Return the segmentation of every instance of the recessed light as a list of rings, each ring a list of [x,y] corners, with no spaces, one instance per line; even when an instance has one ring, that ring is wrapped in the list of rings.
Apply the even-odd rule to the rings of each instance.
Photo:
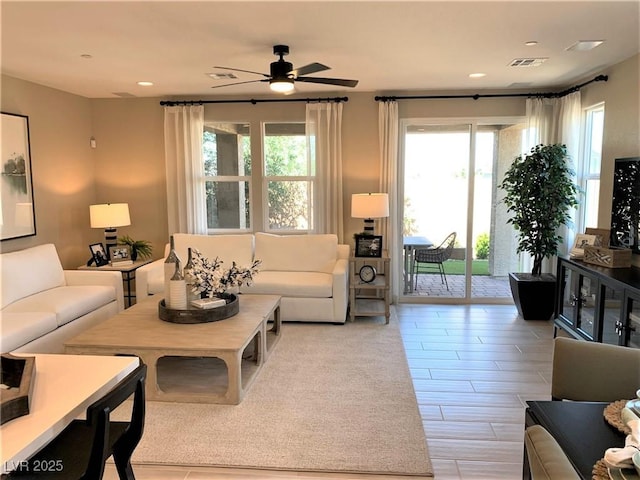
[[[593,49],[605,42],[603,40],[580,40],[564,50],[569,51],[587,51]]]
[[[535,46],[539,43],[536,41],[527,41],[526,43],[525,41],[525,46]]]
[[[137,85],[142,86],[152,86],[154,85],[153,82],[147,81],[141,81],[137,82]]]
[[[484,73],[473,73],[468,76],[471,78],[481,78],[487,75]]]

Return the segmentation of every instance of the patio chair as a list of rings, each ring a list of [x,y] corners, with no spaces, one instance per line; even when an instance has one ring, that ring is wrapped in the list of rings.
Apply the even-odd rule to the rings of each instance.
[[[446,261],[450,258],[453,250],[456,237],[456,232],[451,232],[439,246],[434,248],[418,249],[415,251],[414,258],[415,284],[417,290],[418,279],[419,273],[429,273],[429,271],[437,271],[440,275],[442,283],[446,285],[447,290],[449,290],[447,279],[443,264]]]

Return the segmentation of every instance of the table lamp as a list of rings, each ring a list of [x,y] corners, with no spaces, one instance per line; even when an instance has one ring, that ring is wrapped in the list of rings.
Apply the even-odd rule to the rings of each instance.
[[[381,218],[389,216],[389,202],[387,193],[361,193],[352,195],[351,214],[353,218],[364,218],[364,235],[374,235],[374,218]]]
[[[90,205],[90,218],[91,228],[104,228],[105,236],[105,242],[107,257],[109,254],[109,247],[117,245],[117,227],[131,225],[128,203],[115,203],[113,204],[106,204]]]

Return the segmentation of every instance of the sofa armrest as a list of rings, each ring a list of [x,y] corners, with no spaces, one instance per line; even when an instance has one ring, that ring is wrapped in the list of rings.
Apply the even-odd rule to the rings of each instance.
[[[66,284],[70,286],[85,285],[101,285],[114,287],[119,312],[124,310],[123,280],[121,272],[115,271],[99,271],[77,270],[64,270]]]
[[[135,286],[136,288],[136,298],[140,300],[150,296],[149,289],[149,278],[159,275],[164,275],[164,259],[158,259],[137,269],[136,274]]]
[[[333,284],[332,289],[333,293],[334,319],[338,322],[344,322],[346,318],[348,303],[348,259],[341,258],[337,260],[332,274],[333,278]]]

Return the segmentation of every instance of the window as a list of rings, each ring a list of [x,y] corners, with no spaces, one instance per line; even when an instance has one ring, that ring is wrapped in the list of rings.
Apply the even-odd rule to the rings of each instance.
[[[207,224],[209,232],[242,231],[262,230],[281,233],[309,231],[313,228],[312,207],[315,168],[313,159],[309,159],[304,123],[263,123],[262,139],[262,162],[256,161],[254,169],[252,165],[250,125],[244,123],[206,122],[203,135],[203,153]],[[261,204],[264,218],[259,218]],[[258,155],[259,150],[254,150],[254,154]]]
[[[289,231],[307,231],[313,229],[312,208],[315,168],[308,154],[307,141],[304,123],[265,123],[263,139],[264,165],[263,188],[263,202],[265,206],[265,230],[284,232]]]
[[[584,110],[584,144],[582,156],[578,168],[578,182],[584,193],[584,199],[581,203],[578,211],[579,231],[584,231],[586,227],[598,227],[598,212],[603,135],[604,119],[604,104],[600,104]]]
[[[207,226],[209,230],[249,230],[251,226],[251,171],[250,127],[246,124],[222,123],[205,124],[203,139],[203,153],[206,199]]]

